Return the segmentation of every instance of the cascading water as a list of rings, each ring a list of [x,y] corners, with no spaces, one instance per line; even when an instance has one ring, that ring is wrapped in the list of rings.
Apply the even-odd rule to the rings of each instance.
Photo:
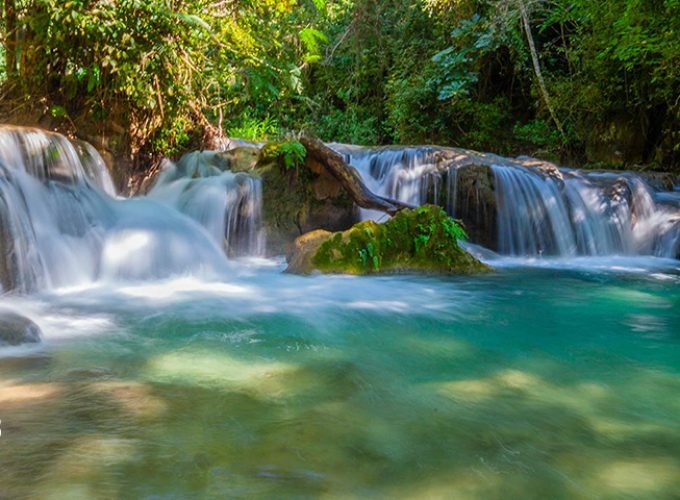
[[[76,150],[66,138],[55,134],[47,134],[39,131],[9,128],[0,131],[0,223],[2,230],[0,241],[1,263],[0,280],[3,289],[24,292],[63,284],[79,282],[95,274],[97,265],[96,249],[102,245],[105,229],[113,220],[113,211],[105,196],[95,187],[96,181],[105,178],[105,174],[89,178]],[[100,184],[100,188],[105,189],[106,184]]]
[[[486,156],[487,167],[475,160],[466,164],[477,168],[490,168],[492,173],[495,217],[484,217],[479,213],[481,205],[480,179],[473,179],[464,189],[459,184],[460,169],[466,166],[465,162],[450,160],[439,154],[448,150],[429,147],[415,148],[360,149],[339,145],[333,145],[357,169],[367,186],[378,194],[414,205],[433,203],[444,207],[450,215],[457,217],[461,200],[471,201],[475,208],[459,215],[467,222],[466,217],[473,216],[475,225],[495,223],[495,249],[505,255],[526,256],[554,255],[566,257],[584,255],[653,255],[675,258],[680,250],[680,210],[667,201],[677,199],[669,193],[656,194],[637,174],[588,172],[565,169],[544,169],[525,165],[520,161],[504,161],[499,157]],[[362,218],[383,216],[369,211],[363,211]]]
[[[631,173],[620,174],[595,172],[591,173],[562,169],[558,175],[548,175],[535,169],[507,166],[493,166],[497,189],[499,224],[498,248],[500,252],[512,255],[553,255],[566,256],[589,255],[654,255],[674,258],[678,249],[671,234],[676,233],[679,214],[676,209],[656,204],[652,191],[640,177]]]
[[[171,206],[200,223],[209,233],[217,245],[223,246],[228,254],[234,256],[247,255],[264,256],[265,242],[261,219],[262,205],[262,191],[261,180],[244,173],[233,173],[225,168],[229,166],[216,152],[195,152],[186,155],[177,163],[167,162],[163,170],[148,196]]]
[[[211,233],[192,219],[154,199],[115,200],[113,184],[101,158],[92,147],[83,143],[72,143],[62,136],[37,130],[6,127],[0,129],[0,290],[24,293],[54,287],[70,286],[102,280],[153,279],[187,273],[205,276],[223,275],[229,269],[222,247],[233,238],[239,246],[243,234],[246,242],[240,249],[248,251],[261,245],[257,231],[242,220],[254,218],[259,211],[258,183],[248,177],[224,173],[213,187],[222,189],[222,196],[231,201],[230,210],[215,223],[222,223],[222,238],[216,243],[217,228]],[[191,216],[201,213],[200,202],[180,197]],[[176,186],[170,182],[167,189],[188,192],[192,179],[181,179]]]
[[[411,205],[419,205],[429,202],[443,205],[451,215],[455,214],[457,178],[455,168],[442,169],[436,148],[419,147],[407,148],[391,148],[375,150],[358,149],[339,145],[333,145],[334,149],[344,155],[346,161],[357,169],[368,188],[376,194],[401,201]],[[365,219],[384,215],[381,213],[363,209],[361,217]]]

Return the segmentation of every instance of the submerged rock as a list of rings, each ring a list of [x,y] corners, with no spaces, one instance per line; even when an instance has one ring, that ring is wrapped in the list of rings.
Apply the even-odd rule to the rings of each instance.
[[[6,345],[10,345],[14,346],[26,343],[37,343],[41,341],[42,335],[40,328],[31,320],[19,314],[10,311],[0,310],[0,346]]]
[[[393,218],[382,224],[371,221],[360,222],[345,232],[332,233],[320,230],[302,236],[296,240],[294,252],[289,261],[288,273],[308,274],[314,271],[326,273],[369,274],[412,272],[459,274],[487,272],[492,269],[478,260],[458,245],[458,239],[464,236],[463,230],[440,207],[425,205],[419,208],[402,210]]]

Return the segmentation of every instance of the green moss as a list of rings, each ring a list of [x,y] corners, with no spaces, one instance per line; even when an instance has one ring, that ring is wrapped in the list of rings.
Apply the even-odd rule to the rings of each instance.
[[[440,208],[432,205],[426,205],[415,209],[401,211],[394,218],[383,224],[368,221],[357,224],[345,232],[335,233],[320,245],[311,258],[313,266],[322,272],[360,274],[386,273],[410,270],[441,273],[487,272],[491,268],[480,262],[458,245],[458,239],[465,239],[464,230]]]

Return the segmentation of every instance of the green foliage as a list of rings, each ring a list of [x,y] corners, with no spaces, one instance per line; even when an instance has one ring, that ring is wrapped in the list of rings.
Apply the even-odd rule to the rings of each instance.
[[[322,57],[321,50],[322,45],[326,44],[328,41],[326,34],[316,29],[307,27],[301,30],[299,34],[299,37],[305,48],[304,60],[309,63],[321,61]]]
[[[282,131],[281,127],[277,119],[271,115],[267,114],[264,118],[252,117],[247,114],[239,119],[239,124],[228,129],[228,133],[230,137],[239,138],[246,140],[257,142],[267,140],[271,137],[275,137],[281,135]]]
[[[262,154],[263,158],[277,160],[282,167],[284,171],[294,170],[298,172],[298,168],[305,162],[307,151],[303,144],[296,140],[287,140],[289,141],[271,142],[266,144],[262,150]]]
[[[494,39],[494,25],[488,25],[480,31],[481,19],[480,14],[474,14],[471,18],[461,21],[451,33],[451,37],[455,45],[450,46],[434,55],[432,59],[437,65],[439,70],[436,75],[429,83],[438,89],[438,99],[447,100],[452,98],[469,96],[471,86],[478,81],[479,77],[475,64],[481,56],[498,47]],[[474,39],[470,38],[474,35]]]
[[[15,35],[20,59],[18,79],[14,82],[27,97],[64,108],[70,116],[90,118],[106,122],[113,121],[129,130],[135,151],[143,148],[168,152],[186,145],[190,135],[210,125],[221,127],[220,120],[235,124],[258,138],[271,134],[279,118],[272,118],[269,110],[277,104],[283,112],[303,93],[302,69],[320,60],[326,39],[324,33],[309,24],[325,6],[323,0],[299,5],[293,0],[274,0],[234,2],[216,2],[208,0],[67,0],[26,0],[19,12],[22,36]],[[240,115],[248,115],[239,123]]]
[[[314,123],[307,127],[313,129],[319,136],[327,138],[332,141],[363,145],[373,145],[379,143],[381,135],[379,128],[379,121],[377,117],[367,115],[366,110],[362,110],[358,107],[354,106],[350,106],[347,110],[332,109],[322,116]]]
[[[432,142],[486,149],[509,154],[539,152],[568,160],[593,161],[596,150],[623,150],[625,162],[655,162],[669,166],[680,164],[680,38],[680,0],[605,0],[597,3],[587,0],[524,1],[546,86],[565,133],[559,135],[539,92],[519,9],[520,0],[417,0],[376,2],[371,0],[341,2],[323,28],[333,48],[324,64],[308,74],[307,91],[314,103],[304,123],[324,138],[357,143]],[[609,134],[612,128],[626,131]]]
[[[278,150],[279,157],[282,159],[284,167],[288,170],[299,167],[305,160],[307,152],[305,147],[298,141],[287,141],[280,144]]]
[[[545,120],[537,119],[523,124],[518,123],[514,126],[513,133],[515,138],[526,143],[553,148],[557,147],[560,141],[559,133]]]
[[[680,0],[383,0],[277,0],[216,2],[212,0],[17,0],[17,29],[5,34],[2,54],[14,57],[0,57],[0,79],[9,78],[7,86],[59,118],[76,122],[85,118],[130,131],[133,153],[157,149],[167,153],[186,147],[211,126],[249,140],[266,141],[289,130],[308,129],[327,140],[360,144],[396,143],[437,143],[484,149],[509,154],[539,152],[578,161],[608,161],[614,151],[622,151],[624,163],[654,162],[666,166],[680,165]],[[519,7],[525,6],[547,92],[565,133],[558,134],[538,86]],[[11,59],[18,71],[7,72],[2,63]]]

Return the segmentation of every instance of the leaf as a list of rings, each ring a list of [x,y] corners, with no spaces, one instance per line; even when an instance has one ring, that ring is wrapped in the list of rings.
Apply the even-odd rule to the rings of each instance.
[[[209,24],[199,16],[192,14],[175,13],[176,17],[183,21],[186,24],[191,27],[198,28],[202,29],[206,31],[211,32],[211,28]]]
[[[68,117],[69,116],[67,110],[62,106],[58,105],[54,105],[50,107],[50,113],[53,117],[58,118]]]
[[[100,84],[101,76],[101,71],[98,65],[94,65],[89,72],[89,76],[87,86],[87,92],[90,93]]]
[[[305,58],[314,58],[315,56],[319,56],[317,60],[320,60],[320,44],[324,44],[328,42],[328,37],[322,31],[312,28],[304,28],[299,33],[300,41],[304,44],[306,52]]]

